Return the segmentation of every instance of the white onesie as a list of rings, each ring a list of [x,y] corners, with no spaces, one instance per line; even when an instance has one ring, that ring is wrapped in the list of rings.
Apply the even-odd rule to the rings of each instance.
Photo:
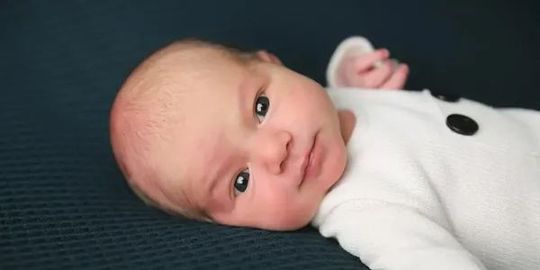
[[[359,258],[371,269],[419,270],[424,269],[493,269],[540,269],[540,111],[520,109],[497,109],[463,98],[454,100],[438,97],[430,91],[335,89],[328,92],[338,108],[349,108],[355,113],[357,120],[351,139],[348,143],[349,161],[343,176],[324,199],[312,223],[324,237],[335,237],[343,248]]]

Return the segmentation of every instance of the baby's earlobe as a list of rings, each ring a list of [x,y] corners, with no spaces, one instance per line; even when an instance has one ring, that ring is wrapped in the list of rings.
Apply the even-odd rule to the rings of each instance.
[[[282,63],[280,59],[278,57],[271,53],[265,50],[260,50],[256,52],[256,57],[262,61],[279,65],[282,65]]]

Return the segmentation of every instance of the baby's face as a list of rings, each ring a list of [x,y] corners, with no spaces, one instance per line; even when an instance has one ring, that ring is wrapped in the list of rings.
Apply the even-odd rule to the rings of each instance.
[[[343,173],[346,163],[346,148],[341,134],[338,114],[324,89],[317,83],[280,65],[267,62],[259,62],[247,67],[219,60],[200,77],[196,79],[182,110],[188,113],[182,124],[173,128],[171,139],[166,148],[176,154],[168,165],[171,172],[178,168],[183,168],[179,178],[183,180],[182,189],[192,203],[203,208],[213,220],[221,224],[277,230],[295,229],[306,225],[314,215],[323,197]]]

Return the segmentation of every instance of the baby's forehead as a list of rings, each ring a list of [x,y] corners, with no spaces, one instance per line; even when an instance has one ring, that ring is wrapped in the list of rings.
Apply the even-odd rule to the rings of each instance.
[[[166,127],[175,128],[177,132],[182,132],[179,138],[185,138],[188,133],[196,139],[206,132],[214,132],[220,129],[220,125],[207,123],[213,120],[219,121],[219,118],[226,117],[231,111],[236,109],[236,104],[227,104],[238,101],[234,98],[237,94],[237,90],[246,76],[245,66],[232,64],[234,61],[216,49],[202,48],[191,48],[186,55],[175,55],[176,50],[168,51],[161,61],[155,61],[152,72],[143,75],[148,76],[144,80],[149,82],[146,93],[136,98],[145,109],[145,113],[149,119],[149,123],[155,121],[159,124],[164,123]],[[169,128],[159,129],[163,133],[171,132]],[[204,128],[200,125],[200,121],[206,122]]]
[[[160,127],[155,129],[158,137],[179,140],[190,141],[190,144],[198,145],[202,144],[202,139],[209,137],[203,135],[219,133],[223,128],[223,121],[229,123],[228,127],[240,126],[240,123],[226,121],[226,119],[236,116],[240,113],[240,107],[237,88],[241,81],[226,75],[222,78],[204,70],[199,73],[194,71],[191,78],[183,78],[174,74],[172,78],[164,79],[162,75],[154,78],[159,85],[155,91],[150,91],[137,99],[143,109],[141,117],[145,118],[149,125]]]

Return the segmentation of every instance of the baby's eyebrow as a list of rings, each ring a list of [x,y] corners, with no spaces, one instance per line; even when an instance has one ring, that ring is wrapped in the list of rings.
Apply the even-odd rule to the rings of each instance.
[[[210,196],[210,208],[230,209],[233,202],[230,193],[230,185],[231,181],[227,175],[228,174],[216,174],[217,177],[213,177],[211,181],[209,192]],[[221,168],[226,168],[225,166]],[[222,171],[224,170],[219,170]]]
[[[219,166],[219,162],[213,158],[207,164],[216,164],[216,170],[212,171],[212,170],[207,171],[210,172],[206,174],[206,178],[207,178],[205,182],[207,183],[203,189],[204,190],[202,199],[203,201],[202,208],[207,210],[211,210],[217,205],[223,204],[221,199],[222,197],[221,191],[216,195],[216,189],[219,185],[218,184],[222,178],[220,176],[222,171],[223,166]]]
[[[213,164],[207,171],[203,177],[207,178],[206,181],[207,183],[204,189],[206,195],[204,206],[207,209],[212,209],[216,207],[221,208],[230,208],[232,203],[230,191],[233,172],[237,171],[238,169],[232,167],[233,159],[227,150],[228,149],[235,149],[226,143],[225,139],[222,141],[218,139],[216,142],[215,147],[210,147],[218,153],[223,153],[220,155],[210,155],[210,157],[205,164]],[[222,138],[222,136],[217,136],[218,138]],[[212,168],[216,168],[213,171]]]
[[[249,125],[253,119],[253,108],[256,97],[259,93],[259,82],[254,79],[246,78],[238,85],[237,89],[237,95],[240,113],[242,120],[241,124]]]

